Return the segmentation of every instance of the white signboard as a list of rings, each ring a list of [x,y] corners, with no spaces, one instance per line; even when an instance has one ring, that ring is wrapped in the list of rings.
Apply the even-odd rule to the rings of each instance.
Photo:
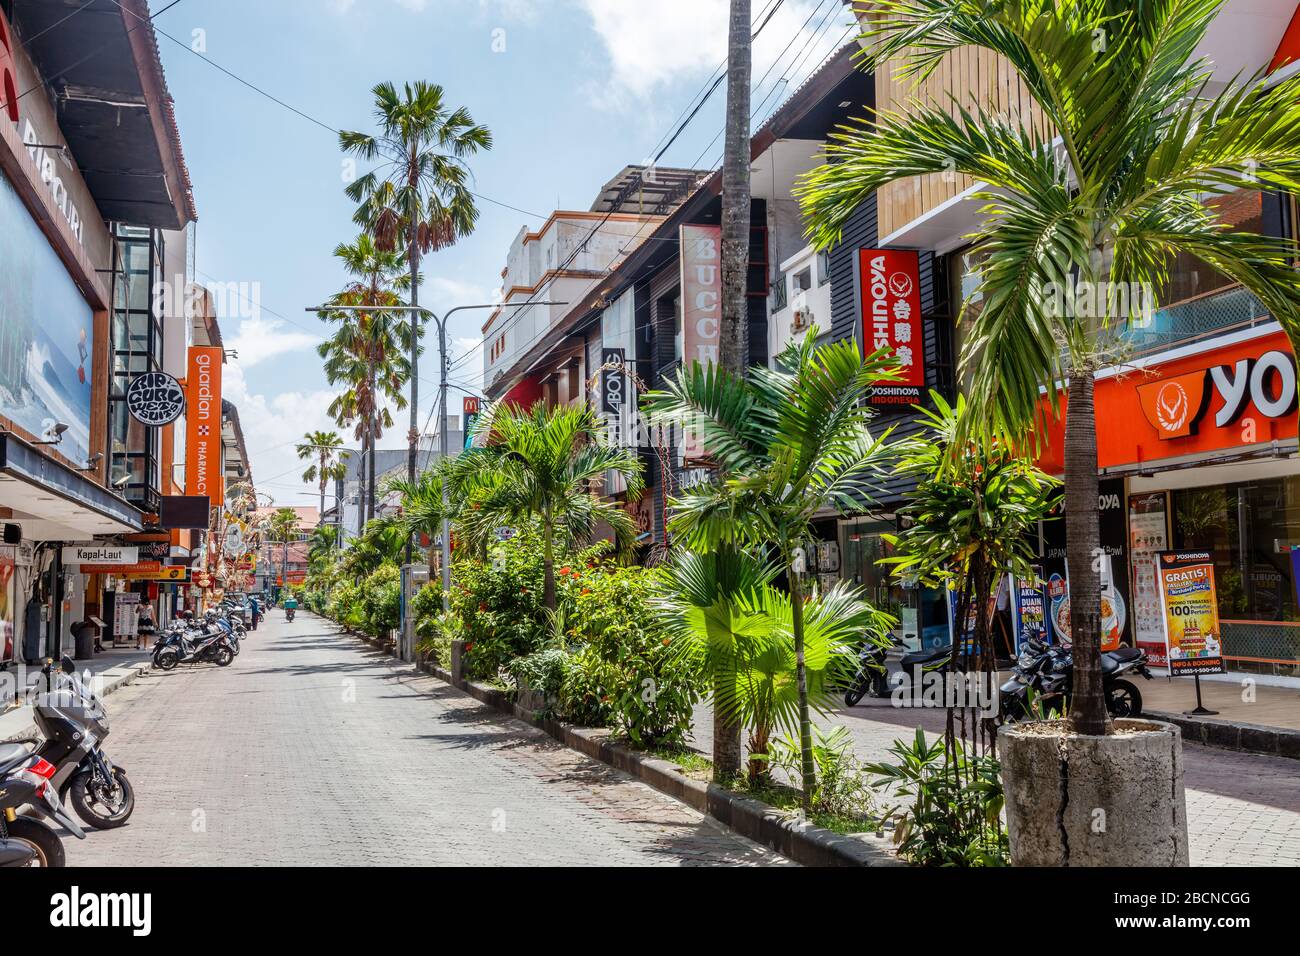
[[[141,597],[139,593],[129,592],[117,592],[114,607],[114,624],[113,631],[114,637],[137,637],[138,619],[138,611]]]
[[[117,565],[136,564],[139,560],[137,546],[124,546],[92,544],[66,546],[62,548],[62,560],[64,564],[95,565]]]

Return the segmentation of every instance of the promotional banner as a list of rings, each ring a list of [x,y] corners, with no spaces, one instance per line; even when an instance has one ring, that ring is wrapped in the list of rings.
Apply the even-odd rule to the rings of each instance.
[[[221,380],[222,374],[223,350],[218,347],[190,347],[188,354],[188,370],[186,383],[187,433],[185,477],[187,496],[206,496],[213,508],[222,504],[222,396]]]
[[[1129,495],[1129,551],[1133,601],[1132,606],[1133,635],[1137,647],[1145,651],[1152,665],[1162,666],[1166,665],[1163,610],[1157,581],[1159,553],[1169,548],[1168,521],[1168,491]]]
[[[921,311],[918,252],[908,250],[881,249],[859,249],[859,260],[864,356],[883,348],[891,351],[899,369],[898,381],[873,387],[869,402],[873,405],[908,405],[919,402],[925,385],[924,350]]]
[[[1220,637],[1220,627],[1212,556],[1206,551],[1171,551],[1160,552],[1158,564],[1158,581],[1162,603],[1168,666],[1172,676],[1189,676],[1220,673],[1224,670]]]
[[[1013,590],[1015,635],[1016,644],[1015,651],[1019,652],[1021,643],[1029,639],[1050,644],[1051,638],[1048,624],[1046,586],[1041,577],[1041,571],[1034,567],[1032,576],[1027,579],[1017,579]]]
[[[462,413],[463,446],[465,450],[472,448],[474,428],[480,414],[480,399],[476,396],[467,396],[463,398]]]
[[[719,226],[681,225],[680,230],[680,251],[683,346],[683,368],[689,368],[696,362],[705,366],[718,363],[720,356],[720,332],[722,312],[721,231]],[[697,461],[704,457],[704,448],[688,428],[683,462]]]
[[[15,652],[15,621],[16,617],[15,596],[16,549],[11,547],[0,547],[0,663],[7,663],[14,660]]]

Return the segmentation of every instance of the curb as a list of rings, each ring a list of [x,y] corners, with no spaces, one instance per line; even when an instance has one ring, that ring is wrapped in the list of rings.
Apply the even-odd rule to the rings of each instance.
[[[905,866],[890,849],[799,821],[761,801],[683,775],[672,762],[640,753],[610,741],[608,729],[580,727],[542,718],[510,701],[506,691],[471,681],[453,683],[450,672],[431,664],[421,662],[410,666],[504,714],[524,722],[583,755],[631,775],[664,794],[682,802],[744,836],[802,865],[826,867]],[[383,646],[368,636],[344,630],[377,650]]]
[[[1185,741],[1233,751],[1268,755],[1300,760],[1300,731],[1267,726],[1191,717],[1164,712],[1146,711],[1143,716],[1176,724],[1181,730]]]
[[[39,729],[30,718],[31,706],[25,705],[0,715],[0,743],[39,736]],[[147,662],[131,667],[124,673],[118,675],[105,682],[100,697],[105,698],[120,688],[128,685],[151,669],[151,664]],[[17,724],[19,719],[25,719],[25,723],[21,728],[14,730],[7,728],[5,724]]]

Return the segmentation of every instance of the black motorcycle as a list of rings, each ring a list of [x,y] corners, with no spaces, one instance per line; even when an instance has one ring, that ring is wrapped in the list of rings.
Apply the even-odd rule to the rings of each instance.
[[[1073,657],[1070,649],[1031,640],[1025,642],[1017,658],[1012,677],[1001,686],[1000,716],[1003,721],[1013,721],[1033,716],[1033,711],[1069,713],[1072,693]],[[1108,713],[1113,718],[1139,717],[1142,713],[1143,703],[1140,689],[1126,677],[1139,674],[1148,680],[1152,679],[1145,652],[1137,648],[1123,647],[1101,654],[1102,687]]]
[[[215,625],[209,625],[202,628],[192,629],[185,628],[168,631],[155,646],[152,658],[153,667],[169,672],[181,663],[191,664],[212,663],[225,668],[233,661],[235,654],[231,644],[232,638],[223,630]]]
[[[71,794],[73,809],[86,824],[97,829],[113,829],[126,824],[134,809],[133,789],[124,769],[110,759],[102,745],[109,732],[109,721],[102,701],[89,690],[77,675],[74,662],[65,656],[58,671],[48,661],[42,671],[44,688],[37,691],[33,704],[34,719],[44,738],[35,753],[57,769],[51,783],[62,800]]]
[[[79,839],[85,839],[84,830],[66,813],[51,781],[57,771],[54,765],[35,754],[24,742],[0,744],[0,867],[65,867],[66,859],[61,838],[55,830],[34,816],[17,814],[20,808],[28,807],[33,814],[54,820]]]
[[[891,637],[889,645],[882,646],[867,641],[860,652],[858,670],[844,697],[846,706],[855,706],[869,691],[873,697],[882,698],[890,697],[892,692],[885,662],[886,656],[891,647],[900,647],[899,639]],[[919,696],[922,690],[924,674],[945,668],[951,655],[952,648],[951,644],[907,653],[900,658],[899,665],[914,695]]]

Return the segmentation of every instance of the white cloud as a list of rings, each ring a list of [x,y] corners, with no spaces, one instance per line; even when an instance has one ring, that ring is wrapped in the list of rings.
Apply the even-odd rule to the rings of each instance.
[[[610,84],[595,86],[597,101],[610,108],[625,107],[629,98],[647,102],[662,88],[683,80],[699,80],[713,72],[726,58],[730,0],[657,0],[653,4],[621,0],[580,0],[610,60]],[[753,48],[753,79],[755,87],[768,67],[776,63],[767,83],[774,85],[782,75],[790,74],[786,88],[778,94],[783,100],[837,45],[852,17],[838,0],[792,0],[786,0],[764,27]],[[760,15],[766,18],[767,2],[755,0],[752,13],[758,25]]]
[[[294,331],[284,320],[274,319],[270,320],[259,318],[241,320],[238,331],[227,347],[237,352],[241,363],[245,367],[250,367],[284,353],[312,350],[321,341],[320,337],[305,331]]]

